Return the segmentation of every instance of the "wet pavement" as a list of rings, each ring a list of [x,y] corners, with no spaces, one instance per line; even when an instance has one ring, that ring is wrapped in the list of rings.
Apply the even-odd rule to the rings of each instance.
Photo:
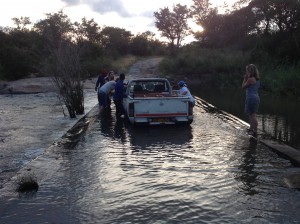
[[[70,130],[43,153],[20,170],[19,175],[34,174],[37,178],[40,188],[36,193],[19,194],[14,191],[15,177],[0,190],[0,223],[297,223],[300,219],[299,191],[288,186],[285,181],[286,176],[299,173],[300,168],[287,159],[282,157],[259,141],[249,138],[245,133],[246,123],[227,113],[219,110],[198,97],[194,112],[194,121],[191,125],[175,126],[134,127],[124,120],[116,120],[114,107],[100,115],[97,105]]]

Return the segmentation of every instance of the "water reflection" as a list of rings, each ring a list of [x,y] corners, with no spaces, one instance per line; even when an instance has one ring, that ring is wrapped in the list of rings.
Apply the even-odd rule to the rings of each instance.
[[[252,141],[241,133],[242,124],[223,113],[219,116],[215,113],[201,113],[199,106],[195,108],[195,121],[189,126],[150,126],[136,127],[130,125],[124,120],[116,120],[113,106],[112,109],[93,117],[93,121],[78,143],[72,150],[61,147],[57,152],[61,160],[58,168],[42,181],[38,192],[35,198],[24,201],[18,199],[6,201],[0,205],[0,223],[155,223],[284,223],[295,223],[299,218],[299,193],[284,187],[280,184],[286,170],[292,168],[290,163]],[[25,222],[21,221],[25,217]]]
[[[243,149],[245,152],[243,156],[242,155],[241,163],[239,166],[240,173],[239,171],[239,176],[237,177],[243,184],[242,189],[244,190],[246,195],[253,195],[259,193],[255,190],[256,184],[256,182],[258,175],[257,171],[255,171],[257,152],[256,154],[257,146],[257,141],[253,139],[249,139],[249,145],[248,147]]]
[[[259,115],[258,118],[261,123],[261,128],[265,133],[269,133],[274,138],[280,141],[289,143],[294,144],[294,138],[297,136],[292,136],[296,133],[292,130],[293,124],[291,124],[288,118],[283,117],[274,115],[264,114],[263,115]]]
[[[185,145],[191,143],[193,138],[192,131],[192,127],[189,125],[151,126],[142,125],[140,126],[133,126],[125,119],[117,119],[114,115],[114,110],[108,109],[99,114],[99,123],[100,127],[101,135],[114,139],[119,139],[122,143],[126,143],[127,141],[136,148],[143,150],[145,150],[157,145],[170,145],[175,147]]]
[[[300,111],[299,99],[288,99],[261,94],[261,99],[258,117],[259,129],[263,131],[272,138],[283,142],[300,150],[300,121],[299,117]],[[217,91],[214,89],[203,89],[199,88],[197,89],[192,89],[192,92],[218,108],[236,116],[245,121],[248,122],[248,117],[244,113],[244,102],[245,98],[243,90],[225,90]]]
[[[184,146],[190,143],[193,138],[191,126],[187,125],[183,125],[181,126],[164,126],[162,127],[158,126],[142,127],[144,126],[138,127],[131,127],[128,131],[130,139],[131,144],[142,150],[146,150],[159,145],[163,148],[167,145],[175,148],[179,146]]]
[[[112,115],[112,111],[111,108],[106,108],[106,109],[101,111],[99,114],[99,118],[100,128],[102,135],[110,137],[113,137],[114,135],[113,124],[114,126],[114,120]]]

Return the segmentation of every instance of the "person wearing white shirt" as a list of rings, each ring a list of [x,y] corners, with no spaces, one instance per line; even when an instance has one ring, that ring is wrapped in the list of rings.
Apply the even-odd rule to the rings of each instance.
[[[188,96],[194,107],[195,103],[195,99],[194,98],[187,87],[184,81],[180,81],[178,84],[179,88],[178,94],[181,96]]]
[[[115,89],[116,83],[114,80],[112,80],[106,83],[98,89],[98,93],[99,105],[100,109],[105,108],[108,106],[108,95]]]

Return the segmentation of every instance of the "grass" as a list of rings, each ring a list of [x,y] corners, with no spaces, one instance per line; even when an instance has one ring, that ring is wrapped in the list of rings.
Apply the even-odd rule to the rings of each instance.
[[[127,55],[123,57],[121,57],[111,63],[113,69],[119,73],[124,73],[126,74],[129,70],[129,69],[139,58],[135,56],[131,55]]]
[[[250,52],[231,49],[216,49],[194,48],[183,49],[175,56],[164,59],[160,66],[160,70],[169,77],[186,77],[186,78],[194,81],[199,80],[207,87],[236,89],[240,87],[245,70],[246,65],[252,63],[256,64],[259,70],[262,85],[261,90],[277,95],[280,95],[292,97],[300,97],[299,84],[300,86],[300,62],[293,64],[288,64],[280,63],[265,54],[259,56]],[[212,85],[214,86],[207,86],[207,84]]]

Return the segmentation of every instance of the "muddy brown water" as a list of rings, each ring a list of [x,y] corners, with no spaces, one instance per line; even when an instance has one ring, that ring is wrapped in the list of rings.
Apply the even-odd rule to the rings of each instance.
[[[91,111],[74,130],[66,134],[64,139],[57,142],[49,149],[28,165],[24,172],[35,171],[39,181],[39,191],[29,194],[17,194],[7,187],[0,190],[0,223],[297,223],[300,219],[300,191],[288,187],[284,181],[285,177],[295,173],[299,173],[300,169],[285,158],[281,157],[267,147],[245,135],[245,122],[229,114],[221,112],[198,97],[194,112],[194,121],[191,125],[181,126],[149,126],[134,127],[124,120],[116,120],[114,107],[104,113],[98,114],[97,105]]]

